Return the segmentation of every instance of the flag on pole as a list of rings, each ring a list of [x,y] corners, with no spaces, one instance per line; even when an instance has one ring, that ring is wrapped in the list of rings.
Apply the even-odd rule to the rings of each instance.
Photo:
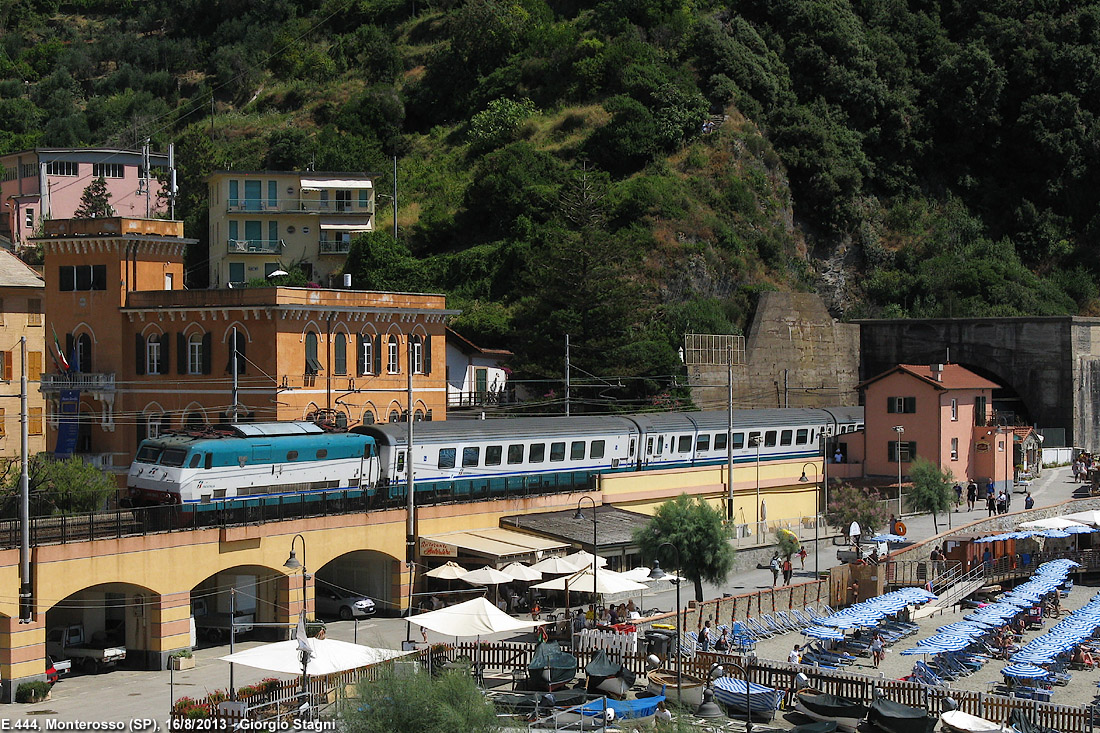
[[[59,371],[69,371],[70,365],[62,348],[55,330],[51,322],[51,330],[53,334],[54,348],[56,352],[56,356],[54,356],[55,363],[58,365]]]

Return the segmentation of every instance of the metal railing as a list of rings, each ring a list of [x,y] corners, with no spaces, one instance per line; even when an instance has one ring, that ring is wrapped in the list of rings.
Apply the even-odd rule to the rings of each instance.
[[[373,199],[365,205],[361,205],[356,201],[352,202],[331,200],[325,201],[302,199],[278,199],[274,204],[268,199],[239,199],[235,202],[231,201],[226,205],[226,213],[295,213],[304,212],[308,213],[355,214],[365,214],[369,215],[375,213],[375,207]]]
[[[92,373],[72,372],[63,374],[45,373],[41,375],[39,388],[41,392],[67,390],[76,390],[98,392],[115,391],[115,373]]]
[[[229,239],[227,242],[227,252],[231,254],[278,254],[285,246],[285,242],[280,239],[275,240],[263,239]]]
[[[351,244],[350,241],[334,240],[321,239],[319,243],[319,253],[323,255],[326,254],[345,254],[349,253]]]

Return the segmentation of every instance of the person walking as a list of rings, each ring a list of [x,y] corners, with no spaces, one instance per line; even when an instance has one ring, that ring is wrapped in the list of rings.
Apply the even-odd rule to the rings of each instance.
[[[1005,492],[1003,490],[998,493],[997,498],[997,514],[1005,514],[1007,511],[1007,501]]]
[[[956,494],[956,513],[961,509],[963,489],[960,483],[956,482],[953,488]]]
[[[792,650],[788,656],[788,662],[792,664],[801,664],[801,648],[799,644],[795,644]]]
[[[988,516],[991,517],[996,513],[996,497],[995,492],[991,491],[990,492],[987,487],[987,495],[986,500],[987,504]]]
[[[975,507],[977,492],[977,484],[971,479],[968,484],[967,489],[967,497],[968,511],[973,511]]]
[[[769,564],[770,569],[773,575],[773,586],[774,588],[777,584],[781,566],[779,558],[779,553],[775,552]]]
[[[803,545],[799,550],[798,555],[800,559],[801,563],[801,569],[805,571],[805,562],[808,555],[806,548]]]
[[[872,654],[873,662],[875,668],[879,668],[881,662],[884,658],[885,651],[884,641],[879,633],[876,632],[870,646],[870,650]]]
[[[1025,510],[1030,510],[1034,508],[1035,503],[1033,498],[1029,492],[1025,492],[1025,497],[1024,506]]]
[[[793,566],[789,557],[782,562],[782,569],[784,580],[784,585],[790,585],[793,575]]]

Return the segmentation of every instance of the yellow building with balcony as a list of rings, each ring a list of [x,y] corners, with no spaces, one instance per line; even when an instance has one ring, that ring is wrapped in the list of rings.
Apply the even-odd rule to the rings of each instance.
[[[334,275],[342,269],[352,238],[374,230],[375,198],[372,173],[331,172],[231,171],[216,171],[208,178],[209,196],[210,286],[214,288],[234,287],[297,266],[303,269],[310,280],[325,286],[335,286]]]
[[[43,311],[44,281],[32,269],[7,250],[0,250],[0,460],[19,458],[20,449],[20,394],[22,369],[20,337],[27,336],[28,416],[28,445],[31,455],[45,450],[44,421],[44,400],[38,389],[38,382],[44,367],[45,345],[45,329]]]

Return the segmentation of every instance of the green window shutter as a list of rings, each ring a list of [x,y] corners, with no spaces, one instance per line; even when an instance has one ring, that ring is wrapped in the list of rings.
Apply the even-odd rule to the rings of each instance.
[[[135,334],[135,370],[137,375],[144,375],[146,368],[146,357],[145,338],[140,334]]]
[[[430,375],[431,371],[431,338],[430,334],[426,334],[423,339],[423,349],[422,353],[423,369],[423,373],[426,375]]]
[[[268,208],[274,210],[278,209],[278,182],[273,180],[268,182]]]
[[[377,375],[381,374],[382,364],[383,339],[381,334],[377,334],[375,337],[375,341],[373,350],[374,364],[373,374]]]
[[[912,414],[916,412],[916,397],[904,397],[904,412]]]
[[[211,374],[212,340],[212,334],[209,331],[202,336],[202,374]]]
[[[229,180],[229,198],[228,205],[232,207],[238,206],[239,198],[239,184],[238,180]]]
[[[181,332],[177,334],[177,374],[184,375],[188,374],[188,354],[186,336]]]
[[[896,398],[892,397],[887,397],[887,413],[892,414],[896,412],[895,408],[896,404]]]
[[[366,374],[366,366],[364,358],[363,349],[364,339],[363,334],[359,333],[356,336],[355,344],[356,352],[356,376]]]
[[[137,444],[139,444],[147,438],[148,434],[148,416],[144,415],[140,415],[136,427],[137,436],[136,434]]]
[[[914,460],[917,456],[917,445],[915,441],[910,441],[908,444],[909,460],[910,462]]]
[[[170,374],[170,345],[171,341],[169,332],[166,332],[161,335],[161,347],[160,374]]]
[[[888,449],[887,462],[897,462],[897,441],[888,441]]]

